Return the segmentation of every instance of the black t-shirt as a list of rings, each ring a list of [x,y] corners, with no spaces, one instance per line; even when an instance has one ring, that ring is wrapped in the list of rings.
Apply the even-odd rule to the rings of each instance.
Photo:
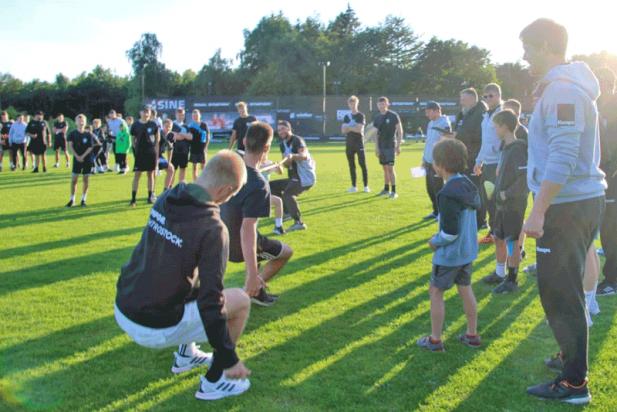
[[[13,124],[13,121],[10,120],[6,122],[1,122],[1,127],[0,134],[4,136],[5,135],[7,135],[8,136],[10,129]]]
[[[522,140],[526,142],[528,141],[528,132],[527,128],[523,125],[519,125],[516,130],[515,133],[515,137],[520,140]]]
[[[159,156],[162,157],[165,152],[169,149],[171,149],[174,143],[174,136],[173,132],[169,132],[166,136],[162,136],[160,140],[159,147]]]
[[[255,169],[247,166],[247,182],[238,193],[227,202],[221,206],[221,216],[227,227],[229,232],[231,250],[241,250],[240,231],[243,218],[254,218],[269,217],[270,211],[270,192],[269,185],[261,173]]]
[[[353,126],[360,124],[365,125],[365,115],[360,112],[356,112],[358,113],[345,115],[343,122],[345,124],[349,124],[353,121],[354,124],[350,125]],[[362,134],[354,132],[347,132],[347,142],[355,142],[362,139]]]
[[[193,138],[190,143],[191,153],[199,153],[204,151],[207,146],[209,142],[209,128],[205,122],[201,122],[198,130],[196,127],[196,123],[190,123],[188,126],[188,131],[192,134]],[[205,132],[203,136],[202,137],[202,132]]]
[[[239,117],[234,121],[232,129],[236,132],[237,144],[237,150],[245,150],[243,139],[247,132],[249,125],[257,120],[254,116],[250,115],[246,117]]]
[[[306,144],[303,138],[296,135],[292,135],[287,141],[282,139],[279,147],[282,155],[286,156],[290,154],[298,154],[300,149],[306,148]],[[288,168],[288,175],[290,179],[299,179],[296,162],[294,160]]]
[[[188,154],[190,147],[191,143],[187,140],[183,140],[177,141],[173,140],[173,147],[174,153],[179,154]],[[185,123],[179,124],[181,123],[174,122],[172,128],[172,132],[179,133],[188,133],[188,129]]]
[[[158,129],[158,125],[153,121],[149,120],[148,122],[144,123],[140,121],[136,121],[131,127],[130,134],[137,139],[136,153],[151,153],[155,152],[156,144],[156,137]]]
[[[89,148],[94,147],[96,141],[96,137],[92,133],[88,131],[80,132],[77,130],[72,130],[68,136],[67,141],[73,144],[73,149],[76,154],[80,156]]]
[[[398,114],[389,110],[382,114],[378,114],[374,120],[373,124],[378,130],[378,144],[380,148],[395,148],[395,137],[397,126],[401,122]]]
[[[62,122],[55,121],[53,126],[55,130],[56,129],[63,129],[67,126],[66,121],[62,121]],[[55,134],[58,137],[64,137],[64,133],[63,132],[59,132]]]
[[[26,128],[26,133],[35,134],[37,138],[38,138],[42,139],[43,137],[44,131],[47,127],[45,122],[41,120],[40,121],[36,120],[30,120]]]

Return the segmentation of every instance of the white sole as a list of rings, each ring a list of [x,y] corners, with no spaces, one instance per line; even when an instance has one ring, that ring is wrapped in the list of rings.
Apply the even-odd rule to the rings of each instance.
[[[218,391],[213,393],[206,393],[199,391],[195,392],[195,397],[200,400],[204,400],[209,401],[222,399],[227,397],[238,396],[244,393],[250,389],[250,385],[244,390],[239,392],[227,393]]]
[[[274,303],[275,302],[267,304],[266,304],[256,299],[252,298],[251,297],[251,301],[252,303],[262,307],[269,307],[273,305]]]
[[[569,399],[567,400],[562,400],[562,402],[575,405],[583,405],[587,404],[591,402],[591,395],[588,395],[588,396],[580,398]]]

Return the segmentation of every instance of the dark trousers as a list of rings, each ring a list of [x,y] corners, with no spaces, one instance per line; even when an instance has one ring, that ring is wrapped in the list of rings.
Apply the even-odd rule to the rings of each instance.
[[[346,155],[349,167],[352,185],[354,187],[356,187],[357,178],[356,173],[355,158],[356,153],[358,157],[358,163],[362,171],[362,175],[364,187],[368,187],[368,175],[365,156],[365,152],[364,147],[356,147],[348,144],[346,147]]]
[[[295,179],[282,179],[278,180],[270,181],[270,186],[271,194],[282,197],[285,209],[295,221],[301,221],[301,214],[297,200],[297,196],[311,188],[309,187],[302,187],[299,180]]]
[[[126,160],[127,158],[127,154],[123,153],[115,153],[115,160],[116,164],[118,164],[121,170],[123,170],[127,168],[127,164]]]
[[[426,173],[426,189],[432,204],[433,213],[436,215],[438,214],[437,199],[437,193],[442,189],[444,184],[442,178],[437,175],[434,169],[432,164],[424,162],[424,166]]]
[[[545,216],[544,231],[543,237],[537,240],[537,278],[541,302],[550,326],[561,351],[564,363],[561,378],[577,386],[587,377],[588,361],[588,331],[585,314],[585,301],[582,283],[587,252],[597,232],[604,206],[604,196],[586,200],[549,206]]]
[[[617,177],[607,177],[608,187],[606,194],[606,206],[605,211],[600,228],[601,240],[602,247],[606,258],[603,268],[603,273],[607,282],[617,283]]]
[[[486,206],[486,210],[488,213],[489,222],[488,223],[492,233],[495,222],[496,202],[495,194],[489,197],[486,191],[484,186],[484,182],[488,181],[495,184],[496,180],[497,164],[492,165],[484,165],[482,169],[482,188],[481,193],[483,193],[484,199]]]
[[[22,159],[22,167],[25,167],[26,158],[25,153],[25,143],[17,144],[13,143],[11,146],[11,161],[13,165],[17,168],[18,166],[17,162],[17,158],[18,152],[21,153]]]
[[[486,224],[486,202],[485,198],[486,196],[482,182],[482,176],[477,176],[473,174],[473,169],[467,171],[465,175],[472,181],[478,190],[480,194],[481,203],[480,208],[476,212],[477,220],[477,224],[478,230]]]

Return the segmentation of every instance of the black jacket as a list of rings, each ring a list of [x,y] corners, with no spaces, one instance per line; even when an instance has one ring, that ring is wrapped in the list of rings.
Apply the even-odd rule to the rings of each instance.
[[[601,160],[600,167],[609,179],[617,170],[617,95],[610,95],[606,96],[601,96],[598,102],[600,130],[601,148]]]
[[[473,169],[477,155],[479,154],[482,142],[482,133],[481,126],[484,114],[487,110],[487,106],[483,101],[479,101],[475,106],[465,113],[461,112],[457,115],[455,124],[456,128],[456,138],[464,143],[468,151],[468,168]]]
[[[525,212],[529,190],[527,184],[527,158],[528,160],[527,144],[522,140],[517,140],[507,146],[503,146],[499,160],[495,185],[495,194],[497,209],[504,210]]]
[[[134,250],[128,263],[123,266],[117,284],[116,305],[125,316],[138,324],[153,328],[166,328],[178,324],[182,318],[185,304],[196,298],[199,310],[209,342],[214,349],[215,360],[227,369],[239,361],[228,332],[226,317],[222,311],[224,303],[223,280],[228,258],[228,232],[219,215],[219,207],[210,200],[205,190],[193,184],[180,184],[162,195],[151,210],[149,221],[144,230],[140,241]]]

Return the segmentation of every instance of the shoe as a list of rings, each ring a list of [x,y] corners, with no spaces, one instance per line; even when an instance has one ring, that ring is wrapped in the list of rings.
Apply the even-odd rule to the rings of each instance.
[[[588,404],[591,400],[591,395],[588,389],[587,380],[585,380],[583,384],[579,386],[572,385],[565,380],[558,378],[556,380],[527,388],[527,393],[538,398],[548,400],[555,400],[571,404],[578,405]]]
[[[275,227],[273,231],[274,234],[279,235],[284,235],[286,233],[285,229],[281,226],[282,227]]]
[[[605,280],[598,285],[596,293],[597,296],[609,296],[617,294],[617,284],[612,283]]]
[[[279,297],[279,295],[270,293],[268,287],[266,287],[266,293],[274,302],[278,301]]]
[[[479,335],[472,336],[467,334],[463,334],[458,336],[458,338],[461,343],[465,345],[473,348],[477,348],[481,346],[481,339]]]
[[[135,201],[131,201],[129,204],[130,207],[134,208],[136,207],[136,203]]]
[[[534,264],[529,265],[522,270],[529,275],[534,276],[536,276],[537,272],[537,263],[532,263]]]
[[[371,189],[367,186],[365,186],[363,190],[365,194],[366,193],[370,193],[371,191]]]
[[[69,168],[70,166],[70,162],[67,161],[66,163],[66,167]]]
[[[209,382],[204,376],[200,377],[200,385],[199,389],[195,394],[195,398],[202,400],[216,400],[231,396],[237,396],[247,391],[250,387],[250,381],[247,379],[228,379],[223,374],[217,382],[213,383]]]
[[[111,173],[109,172],[113,172],[114,171],[110,168],[108,168],[107,167],[106,172]]]
[[[433,212],[428,215],[427,215],[422,219],[424,220],[428,220],[437,219],[437,214]]]
[[[69,200],[69,202],[67,203],[65,207],[69,208],[73,206],[74,205],[74,201],[73,200]]]
[[[382,190],[382,191],[378,193],[378,196],[389,196],[390,192],[386,190]]]
[[[478,240],[478,243],[481,244],[491,244],[495,242],[491,233],[488,233],[486,236]]]
[[[478,231],[483,230],[489,229],[488,228],[488,224],[486,223],[482,223],[484,224],[480,224],[478,228]]]
[[[526,258],[527,255],[525,249],[522,249],[521,247],[521,260],[527,259]]]
[[[16,169],[17,168],[13,165],[11,165],[10,169],[11,171],[15,171]]]
[[[259,292],[257,296],[251,297],[251,300],[254,304],[265,307],[269,307],[273,305],[274,304],[276,300],[269,295],[266,291],[265,288],[262,287]]]
[[[433,352],[445,352],[445,348],[442,341],[435,343],[432,341],[430,336],[425,336],[417,340],[417,346]]]
[[[305,224],[301,222],[297,222],[286,230],[290,232],[293,231],[295,231],[306,230],[307,228],[306,224]]]
[[[39,172],[38,168],[34,167],[36,168],[33,168],[32,173],[38,173]]]
[[[564,365],[563,360],[561,354],[561,352],[557,352],[556,354],[551,357],[545,359],[544,362],[545,366],[552,371],[557,373],[561,373],[563,369]]]
[[[55,168],[59,168],[59,163],[55,163],[53,167]]]
[[[154,204],[156,201],[157,198],[154,194],[148,198],[147,203],[150,204]]]
[[[81,207],[86,207],[87,205],[85,200],[82,200],[80,204]]]
[[[355,186],[350,188],[346,191],[349,193],[354,193],[358,192],[358,190]]]
[[[392,200],[398,199],[399,195],[395,192],[391,192],[389,195],[389,199],[393,199]]]
[[[596,253],[600,256],[605,256],[605,253],[603,248],[597,248]]]
[[[174,362],[170,371],[175,374],[179,374],[190,370],[197,367],[204,366],[211,367],[213,359],[213,354],[204,352],[200,350],[198,345],[197,348],[193,356],[187,356],[181,355],[177,352],[174,352]]]
[[[518,286],[516,282],[511,281],[507,280],[503,280],[498,286],[493,289],[493,293],[496,294],[506,294],[516,292],[518,291]]]
[[[505,278],[500,277],[494,270],[492,273],[484,277],[482,280],[485,284],[499,284],[503,282]]]
[[[47,171],[46,167],[43,168],[43,173],[46,173]]]

